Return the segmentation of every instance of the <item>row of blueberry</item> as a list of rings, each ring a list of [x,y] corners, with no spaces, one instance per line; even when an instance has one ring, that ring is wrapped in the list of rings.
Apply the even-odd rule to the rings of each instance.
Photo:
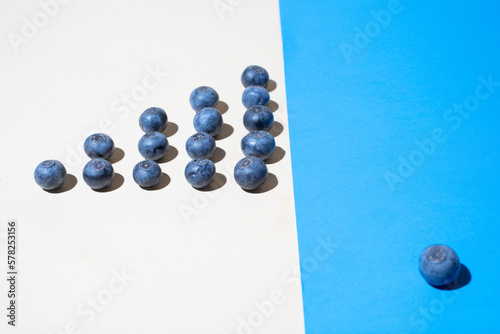
[[[216,169],[214,164],[210,159],[213,155],[216,149],[216,143],[214,137],[219,134],[222,128],[223,122],[222,114],[215,108],[219,101],[219,95],[212,87],[202,86],[195,89],[191,94],[189,100],[191,106],[196,113],[193,121],[193,125],[197,133],[189,137],[186,143],[185,148],[189,156],[192,160],[187,165],[184,173],[185,177],[189,184],[196,188],[204,188],[210,185],[214,180],[216,173]]]
[[[270,100],[269,94],[265,88],[269,80],[269,76],[266,70],[258,66],[248,66],[242,74],[241,81],[246,88],[241,100],[248,109],[244,117],[244,125],[251,133],[242,140],[242,150],[248,158],[240,161],[235,168],[235,178],[238,184],[246,189],[255,189],[263,183],[255,185],[254,179],[262,180],[263,175],[255,172],[255,164],[251,166],[256,156],[265,160],[273,152],[262,153],[262,147],[268,145],[270,136],[273,144],[272,150],[274,151],[274,139],[267,132],[273,125],[273,113],[266,107]],[[198,189],[208,186],[213,180],[215,176],[215,167],[212,161],[208,160],[213,154],[216,148],[214,137],[221,131],[223,121],[221,113],[215,108],[220,98],[213,88],[203,86],[194,90],[190,97],[190,104],[196,112],[193,123],[197,133],[189,138],[185,145],[188,155],[193,159],[185,169],[185,176],[189,183]],[[169,148],[168,140],[163,133],[168,123],[168,117],[164,110],[160,108],[152,107],[142,113],[139,119],[139,125],[146,134],[140,139],[138,147],[141,154],[146,160],[140,162],[134,167],[133,176],[136,183],[143,187],[152,187],[159,183],[162,173],[160,166],[155,161],[165,156]],[[114,170],[108,159],[113,155],[115,148],[112,138],[105,134],[94,134],[87,138],[84,144],[84,149],[86,153],[92,160],[85,165],[83,172],[84,181],[93,189],[103,189],[110,185],[114,176]],[[40,187],[49,190],[59,188],[64,182],[66,178],[66,170],[60,162],[55,160],[47,160],[38,165],[35,171],[35,180]],[[264,181],[267,176],[266,166]],[[241,170],[246,171],[242,175]]]
[[[246,157],[239,161],[235,168],[235,178],[241,187],[248,190],[252,190],[261,186],[266,182],[268,175],[268,170],[264,161],[274,153],[275,149],[275,139],[268,131],[273,127],[274,121],[274,117],[272,111],[267,107],[270,102],[270,96],[266,88],[269,82],[269,77],[265,69],[258,67],[252,69],[260,75],[260,84],[256,85],[250,79],[246,83],[242,76],[242,81],[245,88],[242,101],[245,107],[248,108],[243,117],[243,123],[245,127],[249,132],[241,141],[241,150]]]

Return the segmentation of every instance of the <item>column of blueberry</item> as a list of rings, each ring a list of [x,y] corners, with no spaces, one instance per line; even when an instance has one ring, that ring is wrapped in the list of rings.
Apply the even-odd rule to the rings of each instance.
[[[91,188],[97,190],[103,189],[111,185],[115,174],[112,164],[107,160],[115,153],[115,146],[113,140],[108,135],[101,133],[97,133],[88,137],[84,143],[84,152],[92,159],[84,166],[83,173],[83,178],[86,184]]]
[[[268,174],[268,170],[264,161],[274,153],[275,147],[275,142],[274,138],[268,131],[272,128],[274,121],[274,117],[272,111],[267,107],[270,102],[270,95],[266,88],[269,82],[269,73],[262,67],[253,65],[247,67],[242,74],[241,81],[245,89],[242,96],[242,102],[246,109],[243,119],[244,126],[249,132],[241,141],[241,148],[243,153],[246,157],[240,160],[236,165],[234,171],[235,182],[246,190],[253,190],[258,188],[266,182]]]
[[[168,124],[168,118],[166,113],[163,109],[156,107],[151,107],[144,111],[139,118],[139,126],[145,133],[139,141],[138,146],[139,152],[146,159],[134,165],[133,174],[134,181],[140,186],[144,188],[148,188],[156,186],[160,181],[163,173],[157,161],[161,160],[167,153],[169,148],[169,144],[166,136],[162,133],[166,128]]]
[[[219,101],[219,95],[213,88],[206,86],[202,86],[195,89],[191,94],[189,100],[191,106],[196,112],[193,122],[194,127],[197,132],[187,139],[185,147],[188,154],[192,160],[187,165],[185,169],[185,177],[188,183],[194,187],[199,189],[207,187],[213,182],[216,174],[216,169],[214,163],[210,160],[216,149],[215,136],[221,132],[223,121],[220,111],[215,108]]]

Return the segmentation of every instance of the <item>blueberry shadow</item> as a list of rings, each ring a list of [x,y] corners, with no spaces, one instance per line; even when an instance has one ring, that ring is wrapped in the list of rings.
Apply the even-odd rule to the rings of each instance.
[[[281,161],[286,154],[286,153],[281,147],[277,146],[276,145],[274,153],[268,158],[265,161],[266,164],[273,164],[278,162]]]
[[[265,193],[277,187],[278,183],[279,183],[277,177],[273,174],[268,172],[268,176],[266,182],[260,187],[254,190],[244,190],[249,193],[258,194]]]
[[[279,104],[276,102],[272,100],[271,100],[268,106],[268,107],[272,112],[276,112],[279,108]]]
[[[169,148],[165,156],[156,162],[159,164],[170,162],[176,158],[178,154],[178,150],[173,146],[169,146]]]
[[[212,183],[206,187],[202,188],[195,188],[195,189],[203,192],[207,192],[216,190],[221,188],[227,183],[227,179],[226,178],[223,174],[217,173]]]
[[[274,91],[277,87],[277,83],[273,80],[269,80],[268,84],[266,88],[269,91],[267,92],[271,92]]]
[[[283,131],[284,129],[283,125],[280,122],[274,121],[273,126],[270,130],[269,133],[275,137],[279,136]]]
[[[163,133],[167,138],[172,136],[177,133],[178,129],[179,129],[177,124],[172,122],[168,122],[166,129],[163,132]]]
[[[171,181],[170,177],[165,173],[162,173],[161,179],[157,185],[150,187],[140,187],[143,189],[147,191],[155,191],[163,189],[169,185]]]
[[[125,154],[123,150],[117,147],[116,146],[114,154],[107,160],[112,164],[114,164],[120,161],[124,158]]]
[[[440,286],[438,286],[430,285],[437,289],[442,290],[455,290],[463,287],[470,283],[471,279],[471,274],[468,268],[463,264],[461,264],[461,269],[456,279],[452,282],[446,285]]]
[[[216,109],[218,109],[219,110],[221,114],[225,114],[228,110],[229,108],[228,104],[222,101],[219,101],[216,107]]]
[[[226,153],[224,150],[218,147],[216,147],[215,151],[211,158],[210,159],[213,163],[217,163],[221,161],[225,157]]]
[[[116,190],[122,186],[124,182],[124,178],[121,174],[117,173],[115,173],[112,183],[108,187],[101,189],[92,189],[96,192],[100,192],[103,193],[110,192]]]
[[[48,190],[44,189],[47,193],[57,194],[66,192],[74,188],[78,182],[77,178],[75,176],[71,174],[67,174],[65,182],[59,188],[51,190]]]
[[[215,140],[221,140],[227,138],[234,132],[234,128],[230,125],[226,123],[225,122],[222,126],[222,128],[219,134],[214,137]]]

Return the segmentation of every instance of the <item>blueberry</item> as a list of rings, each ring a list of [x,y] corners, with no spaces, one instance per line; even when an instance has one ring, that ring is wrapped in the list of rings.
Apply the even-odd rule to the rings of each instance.
[[[256,157],[251,156],[241,159],[236,165],[234,169],[234,174],[235,180],[240,187],[247,190],[253,190],[259,187],[266,182],[268,171],[266,164],[260,159]]]
[[[207,107],[215,107],[219,101],[219,97],[217,92],[213,88],[205,86],[202,86],[197,88],[191,93],[190,98],[190,104],[193,109],[198,113],[203,109]]]
[[[254,156],[264,160],[270,157],[274,153],[275,147],[275,142],[274,137],[265,131],[252,131],[244,137],[241,141],[241,149],[245,156]]]
[[[133,176],[134,180],[139,186],[144,187],[150,187],[154,186],[158,184],[160,180],[162,175],[162,171],[160,167],[157,163],[152,160],[147,159],[143,161],[136,164],[133,170]]]
[[[34,177],[37,184],[42,188],[48,190],[52,190],[58,188],[65,182],[67,174],[66,170],[63,164],[56,160],[46,160],[39,164],[36,168],[34,173]]]
[[[143,131],[147,133],[152,131],[163,132],[167,126],[168,120],[167,114],[163,109],[156,107],[152,107],[145,110],[141,115],[139,119],[139,123],[140,127]]]
[[[248,109],[245,113],[243,118],[243,122],[245,127],[248,131],[254,131],[259,130],[268,131],[272,128],[274,120],[273,114],[271,110],[265,106],[261,105],[254,105]]]
[[[203,188],[207,186],[214,180],[216,171],[214,163],[210,160],[206,159],[196,159],[189,162],[185,169],[185,177],[189,184],[196,188]]]
[[[139,140],[138,147],[140,153],[145,159],[158,160],[165,156],[169,148],[169,144],[167,139],[162,133],[153,131],[147,133]]]
[[[188,154],[192,159],[199,159],[203,158],[208,159],[212,156],[216,148],[216,144],[214,138],[207,133],[199,132],[189,137],[186,143],[185,147]]]
[[[257,66],[251,66],[247,67],[242,74],[241,79],[242,84],[246,87],[253,85],[267,87],[269,80],[269,75],[267,71],[263,67]]]
[[[423,250],[420,256],[419,266],[419,270],[424,279],[430,284],[436,286],[441,286],[446,285],[454,281],[460,272],[461,266],[459,259],[455,252],[450,247],[443,245],[431,245]]]
[[[107,134],[98,133],[90,136],[85,140],[84,145],[84,150],[87,155],[92,159],[99,158],[105,159],[109,159],[113,155],[115,150],[115,146],[113,141]]]
[[[110,162],[101,158],[97,158],[90,161],[84,166],[83,173],[83,178],[85,182],[90,188],[95,189],[102,189],[108,187],[112,183],[114,176],[114,170]]]
[[[252,85],[254,86],[248,86],[244,91],[242,97],[242,103],[247,109],[255,105],[261,105],[268,106],[270,102],[270,96],[268,92],[264,87],[258,86]]]
[[[198,113],[194,117],[193,123],[194,127],[197,132],[202,132],[207,133],[212,136],[215,136],[220,133],[222,127],[223,121],[221,113],[217,109],[210,107],[208,107],[203,109]]]

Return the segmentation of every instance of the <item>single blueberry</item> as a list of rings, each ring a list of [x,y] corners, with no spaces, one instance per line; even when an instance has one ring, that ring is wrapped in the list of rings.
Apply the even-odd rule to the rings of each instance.
[[[214,138],[210,135],[206,133],[200,132],[189,137],[187,141],[185,147],[188,154],[192,159],[209,159],[214,153],[216,148],[216,144]]]
[[[159,183],[162,176],[162,171],[160,167],[157,163],[152,160],[147,159],[143,161],[136,164],[133,170],[133,177],[135,182],[140,186],[145,188],[154,186]]]
[[[213,88],[206,86],[202,86],[197,88],[191,93],[189,101],[192,108],[198,113],[203,109],[207,107],[215,107],[219,101],[219,97],[217,92]]]
[[[431,245],[423,250],[420,256],[419,266],[419,270],[423,278],[430,284],[436,286],[441,286],[446,285],[454,281],[457,277],[461,268],[461,264],[457,255],[452,248],[445,245]]]
[[[214,163],[208,159],[196,159],[188,163],[185,169],[185,177],[189,184],[196,188],[203,188],[209,185],[214,180],[216,171]]]
[[[248,109],[245,113],[243,118],[243,122],[245,127],[248,131],[255,131],[259,130],[268,131],[272,128],[274,120],[273,114],[271,110],[265,106],[261,105],[254,105]]]
[[[241,149],[245,156],[254,156],[264,160],[270,157],[274,153],[275,147],[275,142],[274,137],[265,131],[252,131],[244,137],[241,141]]]
[[[65,182],[67,175],[66,169],[62,163],[56,160],[47,160],[40,163],[36,168],[34,173],[34,177],[37,184],[42,188],[48,190],[52,190],[58,188]]]
[[[139,119],[139,123],[140,127],[143,131],[147,133],[152,131],[163,132],[167,126],[168,122],[168,118],[166,113],[163,109],[156,107],[152,107],[145,110],[141,115]]]
[[[158,160],[165,156],[169,148],[169,144],[167,138],[160,132],[153,131],[147,133],[141,137],[138,144],[138,148],[140,153],[145,159]]]
[[[90,161],[84,166],[83,173],[83,178],[85,182],[90,188],[95,189],[102,189],[108,187],[112,183],[114,176],[114,170],[110,162],[104,159],[98,158]]]
[[[234,169],[234,174],[235,180],[240,187],[247,190],[252,190],[256,189],[266,182],[268,171],[266,164],[260,159],[254,156],[250,156],[242,159],[236,165]]]
[[[257,66],[252,65],[247,67],[242,74],[241,79],[242,84],[246,87],[253,85],[267,87],[269,80],[269,75],[267,71],[263,67]]]
[[[113,155],[115,151],[115,146],[113,141],[107,134],[98,133],[90,136],[85,140],[84,145],[84,150],[87,155],[92,159],[99,158],[105,159],[109,159]]]
[[[242,103],[247,109],[255,105],[261,105],[268,106],[270,102],[270,96],[268,92],[265,88],[261,86],[257,86],[253,85],[254,86],[248,86],[244,91],[242,97]]]
[[[208,107],[203,109],[198,113],[194,117],[193,123],[194,127],[197,132],[202,132],[207,133],[212,136],[215,136],[220,133],[223,123],[223,119],[221,114],[216,108]]]

